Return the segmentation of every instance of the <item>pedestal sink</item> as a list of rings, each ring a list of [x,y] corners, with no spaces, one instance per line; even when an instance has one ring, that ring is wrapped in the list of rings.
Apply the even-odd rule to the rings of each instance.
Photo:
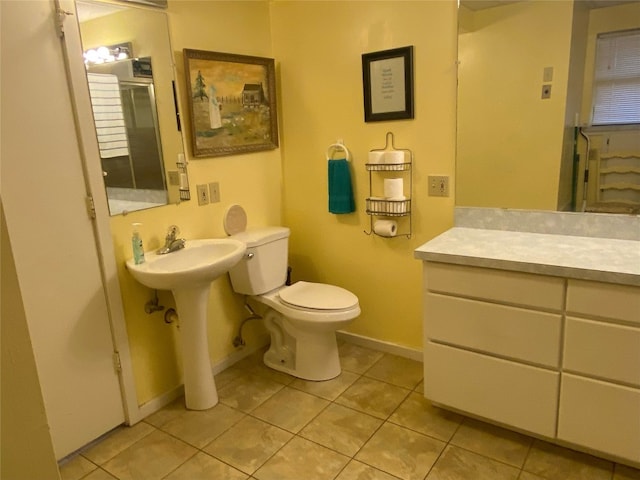
[[[234,266],[243,257],[247,246],[242,242],[232,239],[202,239],[200,240],[187,240],[185,248],[168,254],[146,253],[146,262],[137,266],[131,258],[125,264],[135,279],[149,288],[173,291],[180,322],[180,332],[183,354],[185,397],[187,409],[202,410],[210,408],[217,404],[218,398],[211,367],[207,337],[207,309],[211,282]]]

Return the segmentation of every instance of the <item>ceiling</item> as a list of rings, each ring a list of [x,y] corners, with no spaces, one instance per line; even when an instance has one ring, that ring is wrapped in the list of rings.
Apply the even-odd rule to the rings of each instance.
[[[126,9],[126,6],[104,3],[82,2],[77,2],[78,21],[81,22],[108,15]],[[162,8],[167,8],[167,0],[121,0],[124,2]]]
[[[81,23],[93,19],[108,15],[124,9],[123,7],[115,6],[117,5],[107,4],[77,2],[76,6],[77,6],[78,21]]]

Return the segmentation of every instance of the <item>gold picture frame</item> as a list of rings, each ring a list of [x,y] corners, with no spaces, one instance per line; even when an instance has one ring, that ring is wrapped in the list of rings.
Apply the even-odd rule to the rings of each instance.
[[[194,157],[223,156],[278,148],[278,135],[274,59],[200,50],[184,49],[185,74],[189,99],[191,145]]]

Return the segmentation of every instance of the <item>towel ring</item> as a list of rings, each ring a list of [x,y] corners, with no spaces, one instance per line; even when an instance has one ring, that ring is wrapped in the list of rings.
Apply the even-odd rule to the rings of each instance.
[[[332,149],[340,149],[344,151],[345,152],[346,160],[348,161],[350,160],[350,156],[349,152],[347,148],[344,144],[339,143],[335,143],[333,144],[332,144],[328,147],[326,156],[327,160],[331,160],[333,152]]]

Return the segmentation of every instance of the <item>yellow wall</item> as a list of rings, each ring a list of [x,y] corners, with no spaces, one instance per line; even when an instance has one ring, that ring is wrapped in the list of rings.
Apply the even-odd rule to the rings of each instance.
[[[558,202],[558,189],[564,127],[572,14],[572,2],[521,2],[474,12],[472,30],[459,36],[459,93],[457,168],[457,205],[465,206],[522,208],[555,210]],[[554,67],[551,99],[540,100],[544,67]]]
[[[574,166],[574,155],[576,131],[576,115],[579,123],[583,93],[584,62],[589,15],[588,5],[583,2],[573,2],[572,30],[571,34],[569,70],[567,84],[568,85],[564,121],[564,132],[560,162],[560,171],[559,175],[557,209],[565,211],[575,211],[581,208],[581,198],[582,186],[579,177],[580,166]],[[577,189],[574,197],[574,181]]]
[[[0,477],[4,479],[55,479],[59,476],[37,370],[12,249],[2,205],[0,203],[0,247],[2,254],[0,280],[1,288],[1,362],[3,367],[0,386],[1,394],[0,403],[1,407],[0,422],[2,426],[0,438],[1,449],[0,462]]]
[[[179,330],[173,325],[164,325],[162,312],[147,316],[143,306],[152,296],[153,292],[137,283],[125,270],[124,261],[131,256],[131,222],[143,222],[141,233],[146,250],[152,250],[160,246],[170,223],[178,225],[184,238],[225,237],[222,220],[225,209],[233,203],[242,204],[248,212],[249,225],[281,224],[281,171],[280,150],[275,150],[243,155],[192,160],[189,143],[185,141],[185,150],[187,157],[192,200],[179,204],[113,217],[111,223],[124,305],[139,403],[143,403],[176,387],[180,382]],[[168,11],[182,116],[183,136],[187,140],[188,116],[186,105],[182,49],[188,48],[272,57],[267,2],[207,2],[182,0],[169,2]],[[242,306],[243,298],[232,293],[227,276],[214,281],[209,310],[209,337],[211,360],[216,363],[234,351],[232,340],[242,319],[247,316]],[[221,202],[199,207],[195,198],[196,183],[220,182]],[[252,321],[242,333],[249,344],[261,330],[258,323]],[[167,307],[174,306],[170,292],[159,292],[162,305]]]
[[[359,297],[363,314],[347,330],[366,336],[420,349],[422,324],[421,263],[413,259],[413,249],[452,225],[454,188],[449,198],[428,197],[426,191],[428,174],[454,175],[455,105],[456,1],[430,1],[412,2],[384,1],[299,2],[277,1],[272,4],[271,17],[274,51],[279,64],[284,190],[283,204],[285,224],[291,227],[290,258],[294,280],[304,279],[335,284],[351,290]],[[414,153],[413,235],[411,239],[401,238],[388,239],[363,234],[370,226],[364,201],[368,194],[369,178],[364,166],[369,149],[384,147],[386,131],[394,132],[396,147],[412,149]],[[414,45],[415,89],[415,120],[365,123],[363,117],[361,53],[379,51],[409,45]],[[357,213],[337,216],[328,212],[326,151],[328,146],[341,138],[353,155],[352,170]]]
[[[385,341],[420,348],[422,319],[421,264],[413,258],[413,249],[452,225],[454,196],[456,1],[386,2],[369,1],[339,2],[207,2],[182,0],[169,2],[169,22],[176,67],[192,197],[197,183],[220,182],[222,203],[199,207],[196,200],[112,218],[111,222],[140,405],[180,384],[178,329],[164,324],[162,314],[146,315],[142,309],[153,293],[133,280],[123,266],[130,253],[131,222],[143,222],[141,233],[147,250],[159,247],[169,224],[178,224],[185,238],[224,237],[222,218],[226,207],[238,202],[247,210],[250,226],[285,224],[291,228],[290,259],[295,280],[324,281],[348,288],[359,296],[363,312],[350,331]],[[281,148],[272,151],[194,160],[190,154],[182,52],[183,47],[276,58]],[[394,131],[396,145],[415,151],[413,238],[384,239],[362,233],[370,224],[363,208],[369,181],[363,166],[369,149],[383,147],[388,130]],[[415,120],[369,123],[363,121],[361,54],[408,45],[415,46]],[[209,313],[209,337],[212,362],[219,361],[233,352],[232,341],[241,320],[246,317],[241,297],[232,292],[226,276],[214,282]],[[342,137],[352,153],[357,213],[337,216],[327,212],[327,146]],[[426,197],[427,174],[443,174],[452,177],[450,198]],[[250,321],[243,333],[249,345],[264,331],[258,323]],[[170,293],[160,292],[161,303],[167,307],[174,305]]]

